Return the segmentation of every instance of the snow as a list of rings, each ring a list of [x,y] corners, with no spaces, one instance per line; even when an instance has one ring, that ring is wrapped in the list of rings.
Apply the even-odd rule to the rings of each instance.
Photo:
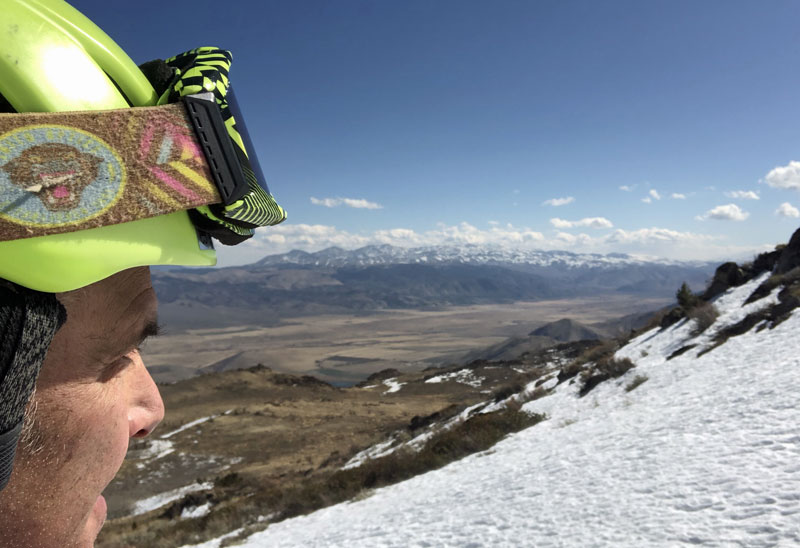
[[[703,266],[708,264],[697,261],[678,261],[642,255],[573,253],[565,251],[548,251],[532,249],[522,249],[506,246],[487,244],[469,244],[465,245],[449,245],[406,248],[388,245],[370,246],[348,251],[339,248],[332,254],[331,248],[313,253],[299,252],[295,250],[285,254],[267,256],[257,264],[305,264],[328,267],[347,266],[362,266],[386,264],[443,264],[450,263],[473,264],[509,264],[547,266],[563,266],[569,268],[598,268],[609,269],[629,265],[659,264],[664,265]]]
[[[213,415],[197,419],[185,424],[175,430],[167,433],[160,436],[160,439],[167,439],[175,435],[188,429],[203,423],[221,416],[220,414],[215,414],[217,415]],[[229,410],[222,414],[226,415],[232,412],[232,410]]]
[[[181,519],[190,519],[203,517],[209,513],[211,508],[211,503],[206,503],[202,505],[184,508],[181,514]]]
[[[407,383],[400,383],[394,378],[391,379],[383,380],[383,384],[389,388],[382,394],[387,394],[397,392],[401,389],[402,386]]]
[[[146,448],[136,455],[136,458],[140,460],[158,460],[174,452],[175,450],[172,442],[165,440],[151,440]]]
[[[226,540],[230,538],[234,537],[240,534],[245,528],[239,528],[216,539],[198,544],[192,545],[186,545],[181,548],[220,548],[221,544]]]
[[[397,443],[397,437],[393,436],[387,441],[376,444],[369,448],[360,452],[350,459],[341,469],[345,470],[358,467],[368,460],[386,456],[402,448],[408,448],[418,451],[424,447],[428,440],[432,438],[437,432],[447,431],[457,424],[466,420],[475,413],[481,410],[486,405],[483,403],[478,403],[465,409],[459,414],[440,425],[434,423],[427,429],[413,438],[403,443]]]
[[[213,483],[209,482],[197,483],[162,493],[136,502],[129,516],[134,516],[146,513],[150,511],[154,510],[181,498],[190,493],[206,490],[213,488]]]
[[[696,340],[691,337],[692,321],[685,321],[664,330],[645,333],[617,352],[638,364],[622,378],[600,384],[583,399],[576,396],[580,385],[574,379],[554,387],[552,394],[524,404],[524,411],[546,413],[550,419],[509,437],[486,452],[473,455],[445,467],[374,492],[370,498],[326,508],[309,515],[283,521],[249,537],[242,545],[249,548],[308,546],[410,547],[437,546],[622,546],[794,546],[800,544],[800,411],[796,401],[800,386],[800,310],[775,328],[745,333],[698,357],[695,351],[709,343],[710,334],[741,319],[741,304],[759,283],[759,279],[719,297],[715,304],[720,314],[718,322]],[[668,361],[666,357],[688,343],[699,347]],[[644,375],[649,380],[628,393],[625,389],[634,377]],[[749,311],[773,302],[775,294],[749,306]]]
[[[392,447],[396,442],[396,438],[393,437],[388,440],[377,444],[365,450],[360,452],[351,458],[342,468],[345,470],[358,467],[366,461],[372,459],[379,458],[389,454],[396,449]]]
[[[200,418],[183,425],[176,429],[160,436],[158,439],[148,440],[145,447],[137,451],[133,451],[129,454],[129,458],[137,460],[136,467],[143,470],[150,462],[161,459],[175,452],[174,442],[168,440],[175,435],[188,429],[218,417],[222,415],[218,414]],[[223,415],[229,414],[232,410],[224,412]]]
[[[480,387],[485,379],[482,377],[478,377],[470,370],[466,369],[462,369],[457,371],[440,375],[427,379],[424,383],[440,383],[449,381],[453,381],[474,387]]]

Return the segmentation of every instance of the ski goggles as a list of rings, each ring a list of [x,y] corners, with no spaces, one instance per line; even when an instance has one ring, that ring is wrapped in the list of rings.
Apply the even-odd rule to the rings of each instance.
[[[277,224],[285,220],[286,214],[270,194],[228,75],[231,62],[231,52],[205,46],[162,61],[154,61],[141,67],[160,96],[156,106],[102,111],[0,114],[0,242],[67,232],[122,223],[187,210],[198,231],[231,246],[252,236],[255,228]]]

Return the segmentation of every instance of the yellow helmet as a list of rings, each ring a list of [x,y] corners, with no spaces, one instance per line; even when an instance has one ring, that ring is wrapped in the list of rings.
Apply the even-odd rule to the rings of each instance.
[[[167,213],[155,207],[148,215],[116,216],[117,221],[101,221],[123,196],[135,192],[126,179],[134,177],[117,150],[104,139],[113,129],[101,134],[91,132],[91,119],[79,129],[30,115],[21,130],[20,114],[0,115],[0,151],[0,278],[38,291],[61,292],[85,286],[129,267],[149,265],[215,265],[216,255],[202,224],[216,220],[250,236],[254,227],[281,222],[286,215],[272,200],[270,219],[253,221],[253,214],[238,216],[249,222],[237,223],[233,213],[226,219],[225,213],[245,206],[241,193],[228,201],[208,198],[180,206]],[[176,86],[159,95],[141,70],[107,35],[83,15],[61,0],[2,0],[4,32],[0,33],[0,112],[27,113],[63,113],[125,109],[140,112],[128,107],[154,107],[176,93]],[[205,145],[191,142],[177,149],[178,160],[198,162],[192,155]],[[58,183],[92,164],[82,182],[74,188]],[[214,82],[217,104],[227,88],[227,66],[222,79],[225,85]],[[271,199],[264,184],[254,200],[261,204]],[[210,172],[203,166],[187,175],[190,184],[203,171],[207,180]],[[65,150],[72,148],[79,157],[65,168]],[[212,55],[221,51],[203,47],[191,52]],[[186,136],[181,134],[164,137],[171,145]],[[62,167],[46,168],[47,160],[57,159]],[[245,171],[249,183],[256,181],[248,165]],[[230,133],[235,125],[227,116],[224,123]],[[235,150],[246,162],[247,150]],[[234,144],[243,149],[241,138]],[[145,119],[151,110],[142,109]]]

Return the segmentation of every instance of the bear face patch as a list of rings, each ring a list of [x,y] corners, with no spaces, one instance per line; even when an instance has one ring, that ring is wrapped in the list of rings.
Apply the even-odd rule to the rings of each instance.
[[[28,126],[0,136],[0,218],[27,226],[58,226],[81,223],[100,215],[111,207],[121,195],[125,181],[125,170],[119,157],[109,146],[95,135],[73,128],[58,126]]]
[[[99,165],[103,159],[88,153],[83,153],[74,147],[57,143],[40,144],[27,149],[15,159],[0,167],[8,174],[10,182],[38,196],[44,206],[51,211],[67,211],[73,209],[79,204],[84,189],[97,178]]]

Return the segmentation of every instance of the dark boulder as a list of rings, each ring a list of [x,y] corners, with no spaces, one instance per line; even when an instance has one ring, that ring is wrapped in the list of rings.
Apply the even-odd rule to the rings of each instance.
[[[739,286],[747,281],[747,277],[744,271],[734,262],[727,262],[718,267],[710,284],[701,298],[707,301],[721,294],[731,287]]]
[[[671,310],[661,318],[660,326],[663,330],[673,325],[682,319],[686,317],[686,313],[681,307],[676,307]]]
[[[768,271],[772,271],[775,267],[781,255],[781,250],[774,250],[776,251],[762,253],[757,256],[752,265],[753,271],[755,275]]]
[[[781,274],[786,273],[800,265],[800,229],[798,229],[792,236],[787,246],[781,251],[780,256],[775,269],[775,274]]]

